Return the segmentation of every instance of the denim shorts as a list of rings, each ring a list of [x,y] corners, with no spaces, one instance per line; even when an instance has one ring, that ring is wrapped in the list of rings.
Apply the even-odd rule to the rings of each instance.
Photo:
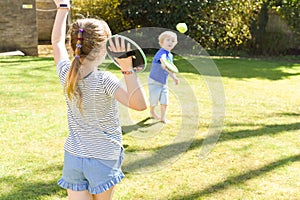
[[[59,186],[65,189],[69,189],[75,191],[81,191],[88,190],[90,194],[98,194],[103,192],[107,190],[121,181],[125,177],[121,169],[121,165],[123,160],[122,150],[119,160],[106,160],[91,158],[85,158],[77,157],[65,151],[64,158],[64,164],[62,178],[58,182]]]
[[[150,106],[156,106],[160,101],[160,104],[168,105],[168,86],[165,84],[160,83],[150,78],[149,77],[148,82],[149,96]]]

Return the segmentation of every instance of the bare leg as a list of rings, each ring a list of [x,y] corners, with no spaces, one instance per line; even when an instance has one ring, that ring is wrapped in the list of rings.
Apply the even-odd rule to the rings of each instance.
[[[165,104],[161,104],[161,120],[163,123],[167,123],[166,115],[167,105]]]
[[[95,195],[93,195],[93,200],[112,200],[113,195],[114,191],[114,186],[112,187],[108,190],[105,191],[105,192]]]
[[[150,106],[150,110],[151,116],[155,119],[160,120],[159,116],[155,113],[155,106]]]
[[[67,191],[68,195],[68,199],[71,200],[91,200],[92,198],[91,194],[89,194],[89,192],[87,190],[83,191],[73,191],[68,189]]]

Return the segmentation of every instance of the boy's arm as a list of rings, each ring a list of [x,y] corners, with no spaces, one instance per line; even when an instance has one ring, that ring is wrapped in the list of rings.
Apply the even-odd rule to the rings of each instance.
[[[161,59],[160,57],[161,67],[169,72],[169,71],[166,67],[165,62],[164,64],[164,59],[167,59],[166,54],[162,54]]]
[[[169,74],[174,81],[177,86],[179,84],[179,80],[176,75],[176,74],[168,70]]]
[[[64,59],[68,59],[68,53],[65,45],[66,33],[66,22],[69,10],[70,9],[63,8],[59,8],[61,4],[65,4],[69,6],[70,5],[69,0],[54,0],[55,3],[58,8],[57,11],[53,27],[51,39],[51,44],[52,42],[54,60],[56,64],[57,65],[60,60]]]
[[[174,81],[177,86],[179,82],[179,80],[176,76],[176,74],[169,70],[166,66],[164,62],[165,59],[167,59],[166,57],[166,53],[165,55],[164,53],[160,59],[162,68],[168,72],[171,77]]]

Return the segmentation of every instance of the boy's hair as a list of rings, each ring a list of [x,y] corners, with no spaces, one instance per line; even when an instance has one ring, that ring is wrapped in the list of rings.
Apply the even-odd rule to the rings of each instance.
[[[171,31],[165,31],[161,33],[158,38],[159,42],[160,45],[166,38],[170,37],[175,39],[176,45],[177,43],[177,37],[176,33],[175,33]]]
[[[82,98],[82,94],[80,88],[78,87],[79,75],[79,69],[81,65],[85,59],[90,60],[98,59],[100,54],[103,60],[106,54],[106,49],[105,45],[107,40],[111,35],[111,31],[109,27],[105,21],[91,18],[77,20],[71,27],[71,33],[70,44],[75,56],[70,69],[67,76],[65,84],[66,94],[70,100],[77,99],[78,106],[81,111]]]

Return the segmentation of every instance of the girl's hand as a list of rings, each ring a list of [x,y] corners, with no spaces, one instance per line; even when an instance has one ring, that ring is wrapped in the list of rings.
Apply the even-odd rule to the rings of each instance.
[[[109,39],[109,50],[115,53],[126,52],[132,51],[129,43],[125,44],[125,42],[124,38],[115,37],[115,41],[113,41],[113,38]],[[129,71],[133,69],[132,57],[130,56],[126,58],[114,58],[119,64],[120,66],[122,71]]]

